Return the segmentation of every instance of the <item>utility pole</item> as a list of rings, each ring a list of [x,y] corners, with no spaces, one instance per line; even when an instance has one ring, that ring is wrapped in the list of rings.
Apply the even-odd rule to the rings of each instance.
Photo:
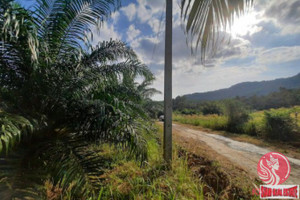
[[[164,151],[163,154],[164,158],[167,163],[171,164],[172,158],[172,0],[166,0],[166,19],[165,42],[165,54],[164,85],[164,136],[163,147]]]

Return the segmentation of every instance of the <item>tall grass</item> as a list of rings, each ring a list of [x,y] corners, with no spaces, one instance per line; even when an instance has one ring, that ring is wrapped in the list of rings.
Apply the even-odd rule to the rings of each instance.
[[[282,128],[281,132],[286,132],[285,130],[289,129],[290,131],[299,135],[300,119],[300,106],[295,106],[290,108],[285,108],[271,109],[262,111],[258,111],[250,113],[248,121],[243,123],[238,132],[236,131],[235,133],[245,134],[253,136],[257,136],[264,137],[270,139],[277,139],[281,140],[283,137],[275,137],[274,135],[277,130],[278,133],[278,127],[276,127],[280,120],[285,127],[280,127],[280,129]],[[186,115],[174,114],[173,117],[174,121],[185,124],[191,124],[189,125],[199,126],[216,130],[228,130],[228,117],[224,115],[219,116],[217,115]],[[265,113],[270,113],[271,116],[277,116],[277,122],[270,124],[268,120],[268,114]],[[296,113],[298,113],[297,119],[296,117]],[[283,135],[284,139],[287,138]]]
[[[186,115],[174,114],[173,116],[173,120],[184,124],[188,124],[196,126],[200,126],[202,127],[209,128],[217,130],[223,130],[226,128],[227,122],[228,120],[226,116],[212,115]]]
[[[106,158],[103,160],[109,160],[108,167],[99,179],[101,181],[102,187],[98,194],[95,194],[91,197],[86,197],[86,199],[112,199],[116,200],[139,199],[151,199],[155,200],[164,199],[192,199],[203,200],[204,198],[203,190],[204,184],[197,177],[196,179],[188,167],[187,160],[178,156],[178,148],[174,146],[172,168],[168,170],[162,156],[161,135],[151,134],[152,135],[145,135],[147,141],[149,158],[147,162],[142,163],[134,159],[134,155],[131,155],[130,152],[120,147],[113,146],[106,144],[95,145],[90,147],[91,151],[100,151],[99,156]],[[51,185],[51,179],[45,183],[46,190],[51,192],[48,193],[57,197],[57,199],[75,199],[72,195],[72,184],[67,191],[61,191],[59,188],[53,189],[53,185]],[[162,133],[162,128],[158,127],[160,134]],[[52,191],[58,191],[59,194],[56,194]]]
[[[175,146],[172,166],[172,168],[168,171],[162,157],[162,148],[159,144],[161,141],[160,137],[147,135],[149,159],[141,168],[141,164],[133,159],[125,156],[124,152],[116,149],[113,149],[112,154],[115,158],[117,153],[119,159],[114,164],[114,168],[107,171],[103,176],[107,180],[104,184],[103,199],[204,199],[203,192],[203,185],[200,180],[193,177],[192,173],[188,168],[187,161],[183,158],[179,158],[177,154],[177,149]]]

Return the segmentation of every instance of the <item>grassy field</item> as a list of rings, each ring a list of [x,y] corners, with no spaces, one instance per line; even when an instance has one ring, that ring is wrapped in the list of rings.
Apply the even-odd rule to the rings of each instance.
[[[247,123],[243,124],[244,133],[248,133],[250,135],[263,134],[264,125],[265,123],[264,114],[266,111],[276,113],[289,113],[292,119],[294,119],[299,128],[300,124],[300,106],[294,106],[296,107],[288,108],[271,109],[269,110],[259,111],[250,113],[250,118]],[[227,123],[228,119],[228,117],[224,115],[190,115],[174,114],[172,119],[176,122],[197,126],[199,126],[216,130],[226,130]],[[298,112],[298,118],[295,118],[295,113]],[[253,133],[250,131],[254,131]]]
[[[283,108],[266,110],[253,112],[249,114],[250,116],[248,121],[243,124],[240,132],[232,132],[228,131],[228,117],[225,115],[217,116],[219,115],[190,115],[174,114],[173,117],[174,121],[179,123],[184,124],[190,125],[200,129],[204,128],[208,128],[207,132],[214,132],[211,130],[216,130],[215,134],[220,134],[238,141],[251,143],[259,146],[266,147],[274,151],[281,152],[295,158],[300,158],[300,106],[296,106],[289,108]],[[282,126],[279,122],[277,126],[277,121],[273,122],[274,127],[268,133],[268,125],[265,112],[269,113],[273,113],[272,115],[276,117],[280,118],[284,115],[289,117],[288,121],[292,121],[292,127],[290,127],[290,123],[287,123]],[[291,134],[284,131],[288,129],[293,130],[292,137],[290,137]],[[287,134],[288,136],[286,140],[280,139]],[[297,118],[295,117],[295,113],[299,113]],[[281,137],[278,137],[278,134],[281,134]],[[285,117],[283,121],[287,120]]]

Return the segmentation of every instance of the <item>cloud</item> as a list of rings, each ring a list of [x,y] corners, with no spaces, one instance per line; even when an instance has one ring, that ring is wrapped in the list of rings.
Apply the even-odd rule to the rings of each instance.
[[[164,30],[164,21],[162,21],[156,18],[152,19],[154,20],[149,20],[148,24],[150,24],[148,25],[152,28],[152,32],[156,34]]]
[[[296,60],[300,60],[300,46],[294,46],[292,47],[280,47],[276,48],[268,49],[262,52],[257,58],[257,62],[261,64],[277,64],[289,62]]]
[[[295,34],[297,17],[291,6],[298,0],[279,0],[278,6],[286,3],[286,7],[277,11],[283,13],[273,13],[268,10],[276,9],[277,4],[275,0],[269,0],[267,1],[257,1],[256,6],[250,16],[242,18],[234,27],[233,33],[222,32],[219,36],[232,39],[229,44],[224,43],[220,45],[213,58],[207,60],[204,67],[200,57],[200,51],[195,55],[191,55],[191,49],[186,43],[186,36],[181,26],[180,11],[179,6],[174,3],[173,32],[173,97],[189,93],[214,90],[230,86],[237,83],[247,81],[257,81],[268,79],[278,78],[287,74],[285,66],[290,65],[299,58],[300,46],[300,34]],[[163,92],[164,72],[164,32],[165,24],[164,14],[165,2],[160,0],[137,0],[137,3],[131,3],[121,9],[120,15],[117,19],[118,23],[112,26],[108,25],[102,32],[104,38],[112,37],[119,38],[123,37],[135,51],[139,57],[141,61],[148,65],[156,77],[153,87]],[[289,67],[289,74],[298,69]],[[162,99],[164,95],[156,95],[155,99]],[[249,20],[248,24],[243,24]],[[287,26],[292,27],[288,29]]]
[[[122,36],[121,34],[116,31],[114,25],[111,23],[104,22],[101,27],[99,32],[98,30],[97,32],[97,28],[95,27],[92,28],[93,36],[93,44],[96,45],[100,42],[105,41],[109,41],[110,39],[117,40],[121,40]]]
[[[129,4],[128,6],[121,8],[121,10],[131,23],[132,20],[133,22],[133,20],[136,15],[136,5],[133,3]]]
[[[130,25],[127,31],[127,37],[129,42],[136,38],[136,37],[140,35],[141,31],[138,29],[136,29],[134,25]]]
[[[132,3],[128,5],[125,7],[121,8],[122,13],[123,12],[130,22],[134,20],[136,16],[136,18],[139,22],[143,23],[147,22],[151,19],[153,19],[153,17],[159,13],[165,12],[164,11],[164,1],[158,0],[137,0],[137,4]]]
[[[246,66],[242,67],[238,66],[224,67],[215,67],[211,68],[201,67],[194,67],[189,73],[185,72],[182,68],[173,70],[173,98],[179,95],[189,94],[197,92],[203,92],[215,90],[222,88],[226,88],[238,83],[248,81],[246,80],[256,81],[260,81],[265,79],[263,74],[268,69],[264,66],[260,65],[254,65],[252,66]],[[164,79],[164,73],[162,69],[156,76],[156,80],[153,86],[159,90],[163,91]],[[163,94],[155,95],[154,99],[159,100],[163,99]]]
[[[300,20],[300,1],[298,0],[271,0],[265,12],[265,16],[275,21],[282,29],[282,34],[292,34],[299,33],[300,31],[300,26],[299,28]]]

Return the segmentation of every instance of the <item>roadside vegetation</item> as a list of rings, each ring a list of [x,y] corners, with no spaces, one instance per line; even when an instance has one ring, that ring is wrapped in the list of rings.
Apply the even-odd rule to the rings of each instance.
[[[174,116],[173,120],[185,124],[187,124],[209,128],[215,130],[219,130],[226,131],[231,133],[249,135],[249,136],[270,141],[285,142],[290,144],[296,147],[300,147],[300,107],[299,105],[300,89],[290,89],[280,88],[279,92],[274,92],[265,96],[237,97],[233,99],[227,99],[223,100],[202,102],[200,101],[189,101],[184,97],[177,97],[173,100]]]
[[[69,199],[96,199],[101,189],[101,182],[99,178],[103,173],[103,169],[110,167],[110,161],[99,155],[101,149],[91,148],[102,142],[128,151],[133,158],[140,162],[146,161],[148,157],[147,142],[143,135],[151,132],[152,127],[147,108],[151,107],[150,96],[157,91],[149,87],[155,78],[147,66],[141,63],[134,51],[122,41],[92,41],[91,30],[95,28],[101,28],[102,22],[110,16],[111,12],[119,8],[121,1],[111,1],[101,0],[97,1],[81,0],[35,1],[33,6],[28,9],[22,7],[17,1],[5,0],[0,3],[0,145],[0,199],[61,199],[50,196],[53,191],[60,192],[67,195]],[[44,184],[54,187],[50,190],[45,191]],[[141,81],[137,82],[137,76]]]
[[[300,106],[294,106],[290,108],[281,108],[256,111],[251,110],[239,102],[229,100],[224,105],[223,110],[224,110],[222,115],[212,114],[205,115],[200,113],[192,115],[185,115],[179,112],[175,112],[173,116],[174,121],[186,124],[208,128],[215,130],[222,130],[237,134],[244,134],[260,138],[271,141],[288,142],[296,147],[299,147],[300,141],[300,120],[298,114],[300,111]]]
[[[188,152],[175,144],[173,150],[173,160],[171,168],[168,168],[162,157],[162,126],[157,125],[151,134],[146,134],[147,146],[149,156],[147,161],[141,162],[136,160],[128,150],[124,149],[105,143],[89,146],[90,151],[98,152],[98,156],[102,158],[103,162],[103,174],[98,178],[101,180],[99,193],[97,193],[92,196],[86,196],[87,199],[145,199],[195,199],[199,200],[210,199],[259,199],[255,196],[252,196],[249,188],[241,188],[237,183],[233,183],[228,175],[216,161],[211,161],[204,158]],[[43,189],[46,193],[48,199],[74,199],[78,198],[75,191],[77,179],[66,189],[61,188],[61,183],[55,183],[50,179],[45,181]]]

